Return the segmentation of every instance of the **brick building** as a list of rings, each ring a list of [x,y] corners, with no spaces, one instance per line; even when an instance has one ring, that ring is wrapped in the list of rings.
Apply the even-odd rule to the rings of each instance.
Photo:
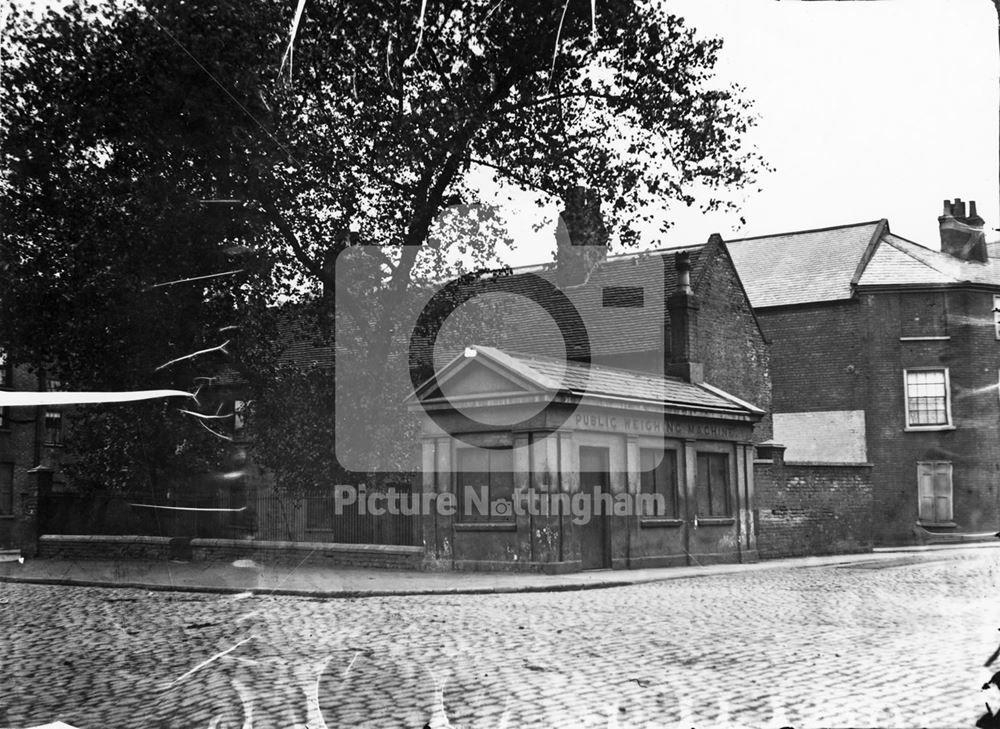
[[[733,241],[727,243],[771,348],[772,403],[774,440],[786,446],[785,463],[824,463],[833,468],[870,464],[874,506],[872,525],[875,544],[904,544],[929,531],[955,534],[995,531],[1000,523],[1000,369],[1000,262],[991,256],[975,205],[946,201],[940,220],[941,251],[932,250],[892,233],[886,220]],[[852,495],[844,491],[841,503],[831,507],[847,509]]]
[[[61,407],[0,407],[0,549],[21,546],[27,516],[37,508],[38,487],[64,489],[67,481],[59,468],[62,452],[64,421]],[[41,379],[22,366],[13,366],[0,349],[0,389],[9,390],[36,391],[43,387],[58,388],[58,381]]]
[[[431,515],[421,522],[425,564],[440,567],[561,571],[602,567],[625,568],[757,559],[753,462],[754,444],[770,438],[768,356],[764,338],[724,243],[715,235],[704,245],[609,257],[597,202],[574,190],[557,234],[557,262],[523,269],[457,289],[456,305],[493,297],[478,314],[490,325],[479,332],[479,341],[451,342],[462,350],[411,398],[413,411],[430,413],[423,430],[423,493],[457,498],[458,515]],[[579,496],[625,499],[660,493],[666,496],[659,513],[644,507],[606,519],[597,515],[577,524],[567,513],[465,514],[463,493],[479,487],[516,503],[525,493],[546,503]],[[449,347],[431,337],[425,348]]]

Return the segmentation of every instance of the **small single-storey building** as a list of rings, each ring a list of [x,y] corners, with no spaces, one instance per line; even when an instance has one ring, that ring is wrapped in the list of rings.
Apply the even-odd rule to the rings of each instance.
[[[566,571],[757,561],[754,506],[752,430],[765,411],[711,386],[678,378],[533,355],[515,354],[481,346],[468,348],[410,396],[409,406],[428,415],[422,438],[423,472],[421,519],[426,566],[457,569]]]

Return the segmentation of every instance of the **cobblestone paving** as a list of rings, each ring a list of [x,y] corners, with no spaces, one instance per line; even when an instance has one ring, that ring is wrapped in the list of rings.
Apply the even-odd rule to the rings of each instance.
[[[323,727],[485,727],[859,727],[972,727],[987,700],[997,709],[1000,697],[979,688],[1000,665],[982,666],[1000,640],[1000,550],[983,549],[901,556],[888,562],[831,567],[785,568],[583,592],[329,600],[282,597],[237,597],[0,583],[0,726],[25,726],[59,719],[79,727]]]

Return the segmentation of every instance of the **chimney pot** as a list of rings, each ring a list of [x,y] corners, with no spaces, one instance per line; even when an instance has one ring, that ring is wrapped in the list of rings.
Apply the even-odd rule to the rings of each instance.
[[[564,197],[565,207],[557,223],[557,277],[561,286],[579,285],[585,282],[594,266],[606,259],[608,234],[600,212],[600,200],[596,191],[580,186],[575,186],[567,191]]]
[[[988,261],[988,251],[985,240],[984,220],[978,216],[975,201],[969,201],[968,215],[966,215],[966,204],[958,197],[952,202],[946,200],[944,213],[939,218],[939,222],[942,252],[964,261],[975,261],[984,263]]]

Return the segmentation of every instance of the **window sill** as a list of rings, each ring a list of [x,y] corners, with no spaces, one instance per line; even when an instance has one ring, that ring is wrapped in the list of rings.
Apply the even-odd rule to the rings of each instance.
[[[517,526],[515,522],[461,522],[453,524],[453,530],[458,531],[517,531]]]
[[[956,430],[956,426],[952,425],[934,425],[930,426],[908,426],[904,428],[904,432],[923,432],[946,431],[951,431]]]
[[[697,526],[723,526],[735,524],[735,517],[697,517],[695,524]]]
[[[682,526],[684,522],[683,520],[679,519],[663,517],[640,517],[640,528],[654,528],[661,527],[674,528]]]
[[[926,521],[917,519],[917,526],[935,528],[957,528],[958,524],[952,521],[942,522]]]
[[[907,342],[932,341],[947,341],[951,339],[951,335],[929,335],[927,336],[912,336],[900,337],[898,341]]]

